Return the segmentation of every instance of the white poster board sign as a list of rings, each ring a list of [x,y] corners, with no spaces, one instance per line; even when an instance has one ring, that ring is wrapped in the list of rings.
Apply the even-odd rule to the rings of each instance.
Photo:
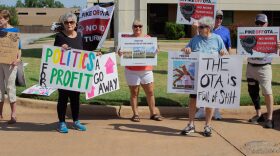
[[[244,55],[248,57],[279,57],[279,52],[277,48],[277,43],[279,40],[279,27],[239,27],[238,30],[237,53],[240,55]]]
[[[243,61],[242,56],[231,56],[219,57],[216,55],[204,54],[200,54],[199,61],[198,79],[197,96],[197,107],[223,108],[238,108],[240,105],[240,98],[242,75],[242,69]]]
[[[121,66],[145,66],[149,65],[152,66],[156,66],[157,64],[157,48],[158,50],[157,42],[157,38],[151,37],[139,37],[135,38],[131,37],[121,37],[119,43],[120,41],[120,51],[124,54],[122,54],[120,62],[121,62]]]
[[[177,16],[177,20],[176,20],[178,24],[182,24],[191,25],[195,22],[193,21],[197,21],[203,17],[207,16],[208,17],[212,17],[215,21],[216,11],[216,5],[217,1],[215,0],[178,0]]]
[[[37,85],[33,85],[33,86],[23,91],[22,94],[26,94],[37,95],[46,96],[50,96],[54,91],[55,93],[56,89],[49,87],[43,87],[38,84]]]
[[[108,53],[110,54],[105,54],[96,58],[96,64],[94,72],[93,80],[91,89],[90,91],[86,93],[86,99],[90,99],[95,97],[101,95],[115,91],[119,89],[119,83],[117,65],[116,58],[116,54],[114,53]]]
[[[66,50],[60,47],[50,46],[43,46],[41,63],[40,80],[40,85],[44,87],[49,87],[74,91],[83,92],[90,91],[92,84],[94,71],[96,66],[96,56],[94,52],[75,49]]]
[[[188,55],[180,51],[177,52],[169,52],[168,55],[168,76],[167,89],[168,93],[172,93],[191,94],[196,94],[197,82],[198,57],[199,56],[196,52],[190,55]]]

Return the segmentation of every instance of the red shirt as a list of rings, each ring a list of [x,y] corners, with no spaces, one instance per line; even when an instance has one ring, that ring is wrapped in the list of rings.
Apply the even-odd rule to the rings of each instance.
[[[125,68],[133,71],[149,71],[153,70],[153,67],[151,66],[125,66]],[[133,37],[135,36],[129,35],[124,35],[126,34],[122,35],[122,37]],[[151,36],[147,35],[146,35],[143,37],[147,37],[147,38]]]

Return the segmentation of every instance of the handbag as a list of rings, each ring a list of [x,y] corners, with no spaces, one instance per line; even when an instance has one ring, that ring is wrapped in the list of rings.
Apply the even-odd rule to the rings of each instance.
[[[17,66],[17,71],[16,82],[16,86],[22,86],[26,87],[26,84],[24,72],[24,65],[22,64],[25,64],[21,61],[20,61]]]

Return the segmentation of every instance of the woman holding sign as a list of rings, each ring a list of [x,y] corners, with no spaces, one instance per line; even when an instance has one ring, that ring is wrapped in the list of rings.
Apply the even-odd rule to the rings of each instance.
[[[86,127],[80,123],[79,118],[79,112],[80,104],[79,100],[80,96],[80,92],[79,92],[60,89],[58,91],[59,95],[58,99],[57,110],[59,121],[58,128],[57,130],[61,133],[68,133],[68,129],[65,120],[66,110],[67,108],[68,98],[70,99],[70,103],[71,107],[73,122],[73,128],[76,129],[80,131],[86,131]],[[81,34],[80,34],[75,31],[77,20],[77,19],[76,15],[72,13],[65,13],[60,19],[65,29],[57,34],[55,39],[54,46],[59,46],[65,49],[73,48],[76,49],[83,49],[82,39]]]
[[[125,69],[125,74],[126,80],[130,90],[130,102],[133,112],[133,116],[130,121],[136,122],[140,122],[140,120],[137,105],[138,105],[138,101],[137,101],[139,93],[140,85],[141,85],[145,92],[150,111],[150,118],[151,120],[160,121],[162,120],[162,117],[156,114],[155,106],[154,87],[154,80],[153,75],[152,66],[126,66]],[[151,37],[142,33],[143,28],[143,24],[138,20],[134,20],[132,27],[133,31],[133,34],[126,37]],[[118,53],[120,57],[123,53],[119,50]]]
[[[199,33],[199,35],[198,35],[191,39],[191,40],[188,45],[184,48],[181,50],[183,51],[187,54],[194,52],[206,53],[211,54],[218,54],[222,56],[228,53],[223,42],[223,41],[220,36],[213,33],[212,33],[214,26],[214,19],[210,17],[203,17],[198,21],[199,25],[198,27]],[[197,95],[193,94],[190,95],[189,112],[189,122],[188,124],[181,132],[182,135],[187,135],[192,133],[195,132],[194,120],[195,116],[196,108],[196,99]],[[206,108],[206,121],[203,134],[205,136],[211,136],[212,134],[212,129],[210,125],[211,120],[213,115],[213,109],[211,108]]]
[[[9,64],[0,63],[0,120],[3,119],[3,114],[2,116],[4,101],[4,96],[5,92],[7,92],[9,103],[10,101],[11,111],[11,118],[9,122],[8,120],[8,124],[12,124],[16,123],[16,87],[15,83],[17,72],[17,66],[20,61],[21,55],[21,43],[19,43],[18,48],[17,59],[12,62]],[[17,33],[20,31],[16,28],[15,28],[9,24],[10,18],[11,20],[11,15],[9,11],[7,10],[0,10],[0,31],[1,35],[4,32],[10,32]],[[1,56],[0,57],[2,60]]]

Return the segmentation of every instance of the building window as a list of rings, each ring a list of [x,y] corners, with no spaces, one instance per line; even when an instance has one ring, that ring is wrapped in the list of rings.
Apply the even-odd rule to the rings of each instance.
[[[48,13],[44,12],[37,12],[36,15],[46,15]]]
[[[264,11],[263,13],[267,15],[268,16],[269,26],[280,26],[280,11]]]
[[[28,12],[19,12],[18,15],[28,15]]]
[[[223,17],[223,25],[228,26],[232,25],[234,20],[234,12],[232,11],[223,11],[224,16]]]

